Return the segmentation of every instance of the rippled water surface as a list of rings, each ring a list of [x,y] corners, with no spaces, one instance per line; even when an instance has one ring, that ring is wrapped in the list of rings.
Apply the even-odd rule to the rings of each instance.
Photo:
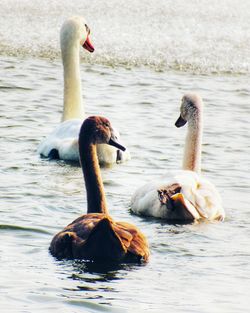
[[[132,62],[141,59],[141,52],[146,61],[151,54],[141,42],[137,42],[143,49],[132,54],[123,54],[124,43],[119,42],[118,14],[129,24],[132,17],[125,18],[125,11],[120,11],[112,6],[106,11],[95,11],[98,1],[91,2],[89,12],[84,13],[85,4],[75,1],[62,8],[57,1],[52,1],[49,7],[36,7],[31,1],[24,1],[17,6],[17,1],[3,1],[2,9],[5,23],[0,26],[1,51],[0,56],[0,147],[1,155],[0,178],[1,201],[0,210],[0,306],[1,312],[31,313],[36,312],[151,312],[232,313],[249,311],[250,265],[250,253],[249,241],[250,233],[250,123],[250,77],[248,60],[240,57],[245,48],[231,44],[238,52],[239,60],[234,60],[233,71],[227,60],[231,60],[224,44],[225,59],[218,60],[219,70],[213,74],[215,64],[209,56],[205,67],[203,50],[191,53],[192,65],[189,71],[175,70],[162,59],[166,66],[159,67],[152,58],[149,66],[134,66]],[[67,164],[63,161],[51,162],[40,158],[36,152],[38,144],[60,121],[62,109],[62,68],[56,38],[44,45],[39,26],[49,31],[44,35],[47,39],[59,30],[51,30],[48,24],[59,25],[66,15],[66,8],[70,14],[96,15],[91,22],[92,31],[100,50],[97,55],[83,60],[81,70],[86,115],[99,114],[108,117],[119,129],[133,157],[128,163],[101,169],[110,211],[114,218],[135,223],[147,235],[151,251],[150,263],[141,265],[98,266],[77,261],[57,261],[47,251],[53,235],[85,211],[86,199],[81,169],[75,164]],[[171,169],[180,168],[186,128],[176,129],[174,124],[179,112],[180,99],[187,90],[199,92],[205,103],[205,120],[202,161],[202,171],[216,185],[222,196],[227,216],[223,223],[204,223],[193,225],[169,225],[161,221],[137,217],[129,212],[130,197],[137,187]],[[32,15],[30,32],[25,41],[24,30],[20,27],[20,36],[15,47],[14,37],[8,38],[12,16],[18,10],[17,17],[13,23],[15,30],[20,20],[27,21],[28,14]],[[142,1],[141,7],[135,0],[135,10],[144,24],[149,21],[154,29],[158,24],[153,24],[155,11],[160,12],[161,4],[149,12],[149,1]],[[247,22],[243,8],[238,8],[239,14],[222,3],[215,23],[229,12],[237,25],[242,25],[242,33]],[[166,10],[183,16],[186,7],[183,1],[176,1],[176,7],[171,6],[172,1],[166,1]],[[184,24],[178,19],[176,27],[170,26],[170,30],[179,41],[182,35],[176,30]],[[106,62],[112,42],[117,42],[117,48],[111,58],[111,64]],[[181,49],[174,45],[176,59],[182,60]],[[107,46],[98,33],[103,27],[105,31]],[[200,8],[202,1],[192,1],[190,6]],[[214,1],[208,1],[211,5],[208,16],[215,11]],[[54,57],[49,59],[41,47],[45,47]],[[231,33],[226,19],[224,32]],[[201,32],[204,26],[202,18],[198,18]],[[37,37],[38,45],[37,52],[32,42]],[[74,12],[73,4],[80,6],[80,11]],[[40,8],[41,19],[34,20]],[[113,35],[109,38],[108,33],[113,25]],[[29,9],[24,12],[21,6],[25,4]],[[104,26],[105,16],[110,27]],[[112,25],[109,13],[115,18]],[[210,37],[216,42],[214,31]],[[135,30],[134,42],[139,35]],[[155,43],[160,47],[160,37]],[[223,40],[230,42],[230,35]],[[216,30],[221,31],[218,22]],[[184,33],[183,40],[188,40]]]
[[[65,312],[79,312],[83,309],[91,311],[122,311],[142,310],[180,312],[229,312],[244,311],[247,307],[249,285],[249,237],[250,233],[249,212],[249,99],[250,91],[246,76],[202,76],[169,72],[160,73],[145,69],[126,70],[121,68],[82,65],[82,74],[87,114],[101,114],[107,116],[119,127],[133,157],[130,162],[102,171],[111,214],[116,218],[136,223],[148,235],[151,251],[150,262],[144,266],[122,266],[114,269],[96,268],[77,262],[63,261],[58,263],[48,252],[48,246],[53,235],[85,210],[86,200],[82,175],[80,168],[63,162],[50,162],[40,159],[36,152],[37,144],[60,120],[62,96],[61,62],[32,59],[2,58],[1,65],[3,72],[1,90],[1,211],[1,306],[7,313],[10,308],[19,312],[51,311],[55,309]],[[203,96],[205,103],[205,122],[203,156],[203,171],[217,186],[222,195],[227,217],[224,223],[218,223],[182,226],[168,225],[156,220],[148,220],[131,215],[128,210],[130,197],[136,187],[170,169],[180,167],[185,130],[175,129],[174,123],[178,114],[180,97],[186,90],[196,90]]]

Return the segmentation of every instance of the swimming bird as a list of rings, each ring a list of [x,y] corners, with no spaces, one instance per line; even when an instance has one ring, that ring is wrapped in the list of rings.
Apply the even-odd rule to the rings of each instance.
[[[51,159],[60,159],[74,161],[79,161],[78,137],[81,125],[85,115],[82,97],[79,63],[79,50],[81,46],[92,53],[94,49],[90,39],[90,30],[84,18],[78,16],[74,16],[65,21],[61,28],[60,35],[61,52],[64,71],[64,99],[62,121],[54,130],[51,134],[41,142],[38,148],[38,152],[41,156],[50,158]],[[105,145],[98,145],[97,149],[98,157],[100,164],[109,164],[122,162],[130,158],[129,151],[123,152],[113,147]],[[119,133],[115,130],[117,138],[119,138]]]
[[[115,147],[121,150],[126,150],[123,146],[119,144],[110,123],[106,118],[98,116],[93,116],[86,119],[82,125],[79,136],[79,145],[80,161],[84,177],[87,195],[87,214],[82,215],[67,226],[60,232],[54,236],[50,245],[50,251],[52,255],[58,258],[82,259],[94,261],[134,262],[143,261],[147,261],[149,256],[149,250],[146,238],[136,226],[126,222],[117,222],[109,215],[98,161],[96,148],[97,144],[107,144]]]
[[[225,214],[220,196],[214,185],[201,174],[201,153],[203,126],[203,102],[200,96],[196,94],[187,94],[183,96],[180,109],[180,115],[178,119],[175,123],[176,127],[181,127],[188,123],[188,128],[185,145],[182,170],[169,172],[158,179],[143,186],[136,191],[132,197],[131,204],[131,208],[133,212],[140,215],[151,216],[164,219],[171,221],[190,222],[202,220],[224,220]]]

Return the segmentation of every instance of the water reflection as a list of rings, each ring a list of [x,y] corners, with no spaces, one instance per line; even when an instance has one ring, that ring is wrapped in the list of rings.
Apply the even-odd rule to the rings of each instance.
[[[70,303],[86,306],[85,302],[87,299],[89,305],[101,305],[101,310],[105,310],[106,305],[112,306],[113,299],[122,299],[121,294],[119,297],[120,291],[120,283],[127,278],[127,276],[141,269],[140,268],[145,266],[145,264],[129,264],[86,262],[82,260],[76,260],[72,261],[66,260],[68,261],[60,261],[59,265],[63,267],[66,271],[68,280],[74,282],[70,287],[65,287],[62,289],[67,293],[63,296],[67,297]],[[79,296],[83,299],[79,302]],[[102,305],[105,305],[104,309]]]

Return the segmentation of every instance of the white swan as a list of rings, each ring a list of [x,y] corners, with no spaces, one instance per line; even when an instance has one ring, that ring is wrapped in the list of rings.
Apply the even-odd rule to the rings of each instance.
[[[82,99],[81,85],[79,63],[79,50],[81,45],[90,52],[95,51],[89,37],[90,31],[84,18],[76,16],[65,21],[61,28],[60,39],[62,58],[64,70],[64,101],[62,121],[50,135],[41,142],[38,148],[38,153],[42,156],[52,158],[67,160],[78,161],[79,159],[78,138],[81,125],[85,115]],[[117,162],[122,162],[130,158],[129,151],[121,152],[117,148],[102,144],[97,147],[98,158],[100,164],[111,164]],[[119,138],[119,133],[115,131],[117,137]]]
[[[180,116],[175,125],[179,127],[183,126],[188,121],[188,129],[185,146],[183,161],[183,170],[172,172],[163,176],[158,180],[147,184],[137,190],[134,194],[131,201],[131,208],[136,214],[166,219],[172,221],[190,222],[196,220],[223,220],[225,215],[220,196],[213,184],[212,184],[200,174],[201,160],[202,129],[203,107],[202,99],[195,94],[186,94],[182,99],[180,111]]]

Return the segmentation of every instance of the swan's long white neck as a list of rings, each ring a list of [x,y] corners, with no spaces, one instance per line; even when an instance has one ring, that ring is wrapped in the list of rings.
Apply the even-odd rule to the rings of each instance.
[[[82,100],[81,82],[80,78],[79,57],[79,52],[80,44],[77,38],[69,38],[68,34],[62,33],[61,36],[61,46],[62,58],[64,70],[64,104],[62,121],[77,118],[84,119],[84,108]]]
[[[188,130],[186,138],[184,151],[183,162],[183,169],[185,170],[189,170],[194,171],[199,173],[201,170],[201,152],[202,140],[203,126],[202,113],[202,109],[198,110],[191,120],[188,121]]]

